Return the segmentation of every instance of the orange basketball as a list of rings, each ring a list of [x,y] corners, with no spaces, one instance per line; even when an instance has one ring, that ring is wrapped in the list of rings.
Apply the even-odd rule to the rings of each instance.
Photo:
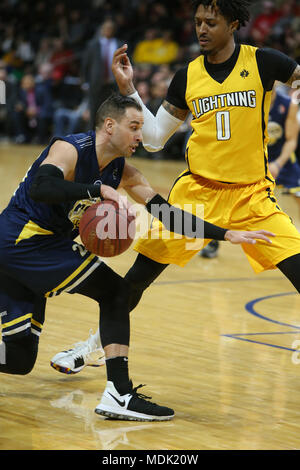
[[[135,216],[128,213],[127,209],[120,208],[116,201],[104,200],[89,207],[82,216],[79,226],[79,231],[82,242],[87,250],[101,257],[112,257],[120,254],[126,251],[129,247],[134,239],[136,230],[135,221]]]

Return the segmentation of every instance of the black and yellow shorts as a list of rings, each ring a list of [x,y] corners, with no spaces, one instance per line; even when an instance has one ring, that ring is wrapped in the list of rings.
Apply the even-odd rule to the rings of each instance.
[[[254,231],[264,229],[272,232],[277,236],[272,239],[272,244],[259,240],[255,245],[243,244],[242,247],[253,269],[257,273],[266,270],[275,268],[278,263],[291,256],[300,253],[300,235],[289,216],[281,210],[274,195],[274,184],[271,179],[266,178],[256,183],[246,185],[225,183],[212,181],[185,171],[176,180],[171,190],[168,200],[170,204],[178,206],[191,212],[198,215],[201,207],[204,219],[225,229]],[[176,234],[170,234],[159,221],[153,219],[151,229],[143,237],[139,239],[134,248],[138,252],[160,263],[167,264],[176,264],[182,267],[211,240],[191,240]]]

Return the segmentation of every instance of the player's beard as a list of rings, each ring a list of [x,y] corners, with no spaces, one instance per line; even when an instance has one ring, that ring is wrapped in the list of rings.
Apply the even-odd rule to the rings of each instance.
[[[206,49],[205,49],[200,46],[200,53],[205,56],[208,56],[210,53],[210,51]]]

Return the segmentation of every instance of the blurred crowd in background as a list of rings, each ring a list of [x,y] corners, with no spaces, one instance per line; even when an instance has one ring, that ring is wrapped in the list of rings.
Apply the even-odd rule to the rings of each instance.
[[[0,6],[0,81],[5,82],[6,104],[0,104],[0,140],[16,143],[47,144],[51,136],[85,131],[94,127],[95,110],[116,86],[111,71],[111,61],[115,49],[127,42],[135,74],[135,86],[145,103],[154,114],[162,102],[175,71],[199,55],[199,47],[195,32],[192,8],[188,0],[157,1],[152,0],[90,0],[50,1],[40,0],[2,0]],[[251,22],[237,33],[237,41],[261,47],[274,47],[300,62],[300,0],[273,0],[269,1],[253,1],[251,8]],[[184,159],[184,148],[190,127],[188,120],[171,139],[163,151],[151,155],[140,147],[138,155],[156,159]]]

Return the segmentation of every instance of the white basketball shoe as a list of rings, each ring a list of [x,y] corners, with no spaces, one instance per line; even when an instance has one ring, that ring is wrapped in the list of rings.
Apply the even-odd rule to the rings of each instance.
[[[151,398],[137,392],[140,387],[144,387],[141,385],[135,388],[134,389],[130,380],[127,393],[121,395],[116,389],[112,382],[108,381],[100,403],[96,407],[95,412],[106,417],[122,420],[141,421],[160,421],[171,420],[175,415],[174,410],[163,406],[161,406],[149,401]]]
[[[75,374],[81,371],[86,366],[98,367],[105,364],[105,354],[100,342],[99,331],[93,335],[91,329],[89,339],[77,343],[70,349],[59,353],[54,356],[50,362],[50,365],[56,370],[62,373],[69,374]]]

